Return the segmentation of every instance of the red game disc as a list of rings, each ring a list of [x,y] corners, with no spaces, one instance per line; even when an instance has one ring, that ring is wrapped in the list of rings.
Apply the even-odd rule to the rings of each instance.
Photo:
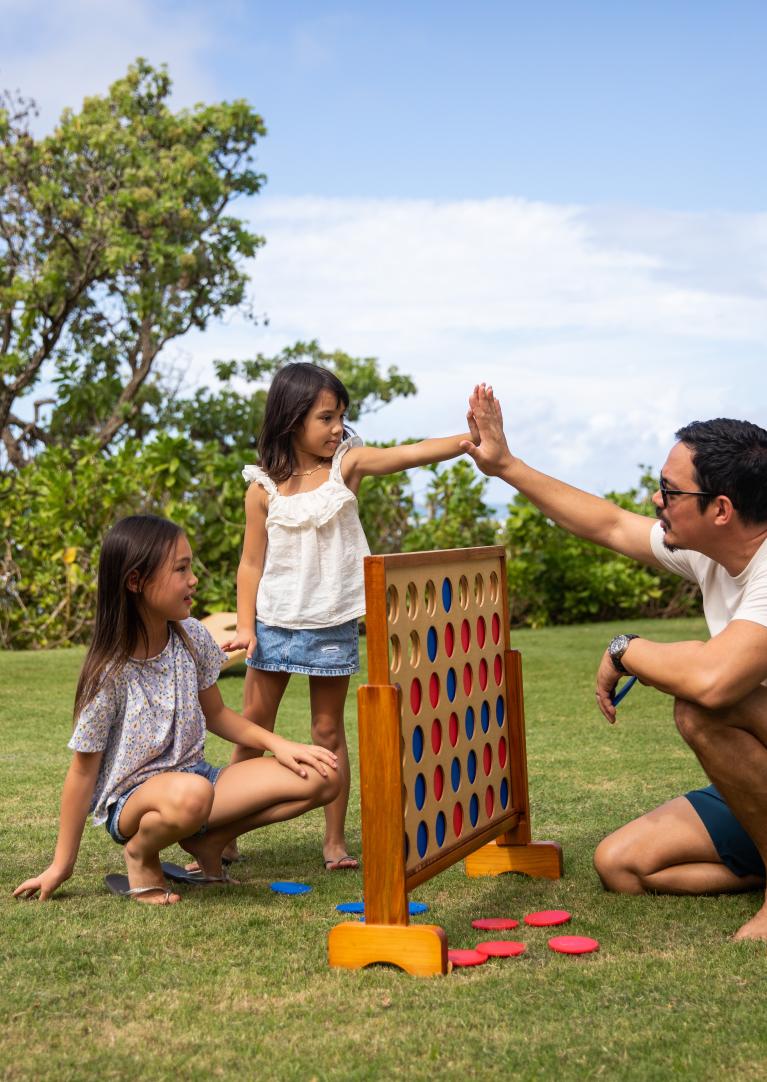
[[[594,939],[588,937],[578,936],[559,936],[551,938],[548,942],[548,946],[553,950],[560,953],[569,954],[581,954],[593,952],[599,950],[599,943]]]
[[[525,924],[535,927],[541,927],[557,925],[568,922],[571,918],[571,914],[563,910],[551,910],[547,911],[541,911],[529,914],[524,917]]]
[[[476,945],[476,950],[480,953],[492,957],[508,957],[520,955],[526,951],[526,944],[518,941],[504,940],[498,940],[496,941],[487,941],[481,942]]]
[[[461,967],[473,966],[483,964],[488,960],[488,956],[476,950],[468,949],[457,949],[448,951],[448,959],[454,966]]]
[[[509,930],[519,927],[519,921],[509,918],[479,918],[471,921],[472,927],[479,930]]]

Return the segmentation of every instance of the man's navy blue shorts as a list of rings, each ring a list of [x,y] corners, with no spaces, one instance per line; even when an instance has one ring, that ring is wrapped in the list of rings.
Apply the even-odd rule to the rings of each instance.
[[[722,796],[713,784],[708,787],[692,791],[685,794],[702,821],[708,832],[723,864],[737,876],[757,875],[765,878],[765,867],[758,851],[751,838],[737,820]]]

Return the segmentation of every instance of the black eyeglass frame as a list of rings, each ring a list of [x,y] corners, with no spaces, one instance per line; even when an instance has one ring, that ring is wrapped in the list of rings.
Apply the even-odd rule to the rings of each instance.
[[[668,496],[691,495],[703,496],[713,498],[715,494],[707,491],[698,490],[694,491],[686,490],[680,490],[669,488],[666,484],[665,479],[661,476],[659,482],[659,489],[661,496],[664,509],[668,509],[669,503]]]

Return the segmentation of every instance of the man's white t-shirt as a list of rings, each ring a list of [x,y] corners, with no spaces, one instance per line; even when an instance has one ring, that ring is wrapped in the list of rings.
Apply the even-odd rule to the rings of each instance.
[[[651,532],[651,546],[654,555],[665,568],[700,586],[705,617],[711,637],[719,634],[733,620],[748,620],[767,627],[767,539],[762,544],[746,567],[737,576],[731,576],[724,567],[703,554],[689,550],[669,551],[663,544],[663,532],[660,522],[655,522]]]

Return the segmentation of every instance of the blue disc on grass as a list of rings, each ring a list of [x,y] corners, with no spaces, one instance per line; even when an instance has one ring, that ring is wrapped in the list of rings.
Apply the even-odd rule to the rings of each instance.
[[[308,893],[313,889],[310,885],[302,883],[287,881],[277,881],[270,884],[270,888],[274,893],[289,895],[296,895]]]
[[[337,911],[344,913],[360,914],[364,913],[364,902],[348,902],[346,903],[341,903],[336,906]]]
[[[359,914],[364,914],[364,902],[349,902],[347,903],[341,903],[336,906],[337,911],[344,913]],[[413,901],[409,901],[408,910],[410,916],[418,915],[428,911],[429,906],[425,903]]]

